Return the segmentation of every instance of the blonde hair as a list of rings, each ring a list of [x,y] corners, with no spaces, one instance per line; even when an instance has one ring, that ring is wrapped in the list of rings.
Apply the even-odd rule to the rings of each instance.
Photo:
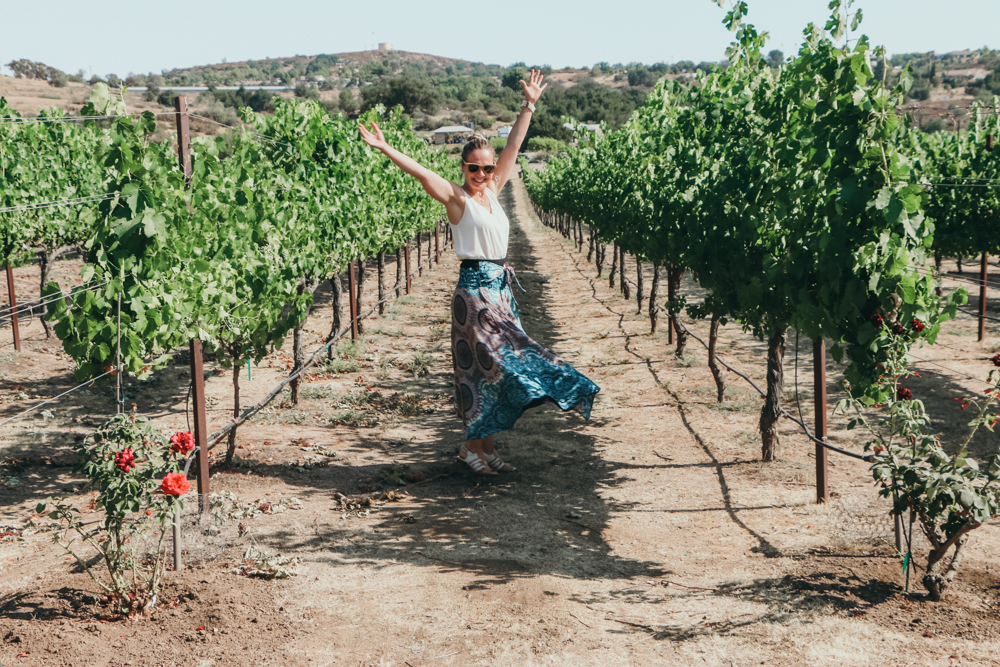
[[[462,161],[466,162],[468,157],[473,151],[483,149],[488,149],[495,155],[495,149],[487,137],[478,132],[474,132],[469,141],[464,145],[461,156]]]

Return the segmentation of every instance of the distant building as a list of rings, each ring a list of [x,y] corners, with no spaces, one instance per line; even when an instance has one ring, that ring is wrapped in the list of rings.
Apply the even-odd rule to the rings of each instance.
[[[390,42],[383,42],[378,44],[378,51],[385,52],[392,51],[392,46]]]
[[[593,132],[597,132],[600,128],[600,124],[595,124],[581,123],[582,126],[589,131]],[[572,131],[576,130],[577,126],[567,122],[563,124],[564,128]]]
[[[961,50],[957,51],[953,51],[945,55],[947,55],[956,58],[962,62],[966,62],[973,56],[973,52],[970,50]]]
[[[509,136],[513,126],[502,126],[497,131],[498,137],[505,138]]]
[[[434,144],[443,144],[448,143],[449,136],[456,133],[470,133],[470,128],[463,125],[455,125],[451,126],[446,126],[438,128],[434,133]]]

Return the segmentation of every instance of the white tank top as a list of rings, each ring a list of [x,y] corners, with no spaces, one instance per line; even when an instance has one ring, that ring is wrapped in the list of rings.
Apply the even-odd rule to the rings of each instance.
[[[487,187],[486,194],[493,211],[480,204],[467,194],[464,214],[458,224],[451,226],[454,240],[456,254],[459,259],[495,260],[507,258],[509,232],[509,221],[493,191]]]

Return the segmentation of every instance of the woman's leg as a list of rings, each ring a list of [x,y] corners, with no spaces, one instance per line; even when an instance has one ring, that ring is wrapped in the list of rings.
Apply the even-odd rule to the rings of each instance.
[[[478,473],[490,475],[497,473],[489,467],[486,458],[486,448],[489,447],[489,453],[494,452],[493,436],[491,435],[486,438],[482,439],[467,440],[460,451],[459,458],[463,460]],[[470,454],[478,458],[483,463],[483,468],[480,470],[478,464],[474,465],[466,460]]]
[[[498,457],[493,458],[496,454],[494,435],[491,435],[480,440],[470,442],[475,442],[481,449],[483,460],[487,461],[491,468],[498,472],[514,472],[516,468]],[[470,452],[474,450],[468,447],[468,442],[466,447]]]

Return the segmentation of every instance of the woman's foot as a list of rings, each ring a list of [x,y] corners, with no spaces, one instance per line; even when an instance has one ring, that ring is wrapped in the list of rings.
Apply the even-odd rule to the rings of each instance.
[[[474,472],[481,475],[495,475],[498,473],[491,469],[488,463],[484,460],[483,456],[470,451],[465,446],[461,446],[459,453],[458,460],[465,464]]]
[[[517,470],[515,467],[510,464],[503,461],[498,454],[495,453],[489,454],[484,453],[484,458],[488,466],[493,470],[497,472],[513,472]]]

